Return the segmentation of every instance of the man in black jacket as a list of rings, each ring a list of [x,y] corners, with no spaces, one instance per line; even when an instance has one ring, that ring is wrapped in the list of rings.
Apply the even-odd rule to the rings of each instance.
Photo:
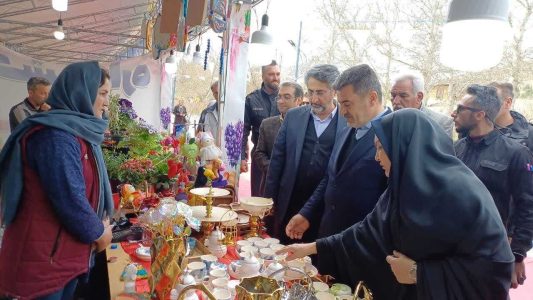
[[[497,129],[504,135],[518,142],[527,147],[533,152],[533,124],[529,123],[524,116],[517,112],[512,110],[514,98],[513,85],[510,83],[504,83],[494,82],[489,85],[496,88],[500,99],[502,102],[502,106],[495,120],[496,129]]]
[[[457,131],[468,132],[467,136],[455,143],[456,156],[475,173],[488,189],[497,207],[508,234],[515,260],[515,269],[512,280],[512,287],[515,288],[525,280],[525,265],[523,261],[527,253],[531,249],[533,237],[533,155],[526,147],[513,140],[502,135],[494,126],[494,121],[500,109],[501,103],[494,87],[477,85],[472,85],[467,88],[467,93],[458,104],[456,110],[452,113]]]
[[[251,196],[261,196],[261,186],[262,173],[253,157],[253,153],[258,142],[260,126],[263,120],[269,117],[276,116],[280,114],[277,107],[276,99],[278,92],[280,81],[280,69],[275,60],[271,64],[262,67],[262,78],[263,82],[261,88],[254,91],[247,96],[245,102],[244,127],[242,141],[241,160],[241,172],[248,172],[247,165],[248,153],[252,157],[251,168]],[[250,131],[253,133],[251,139],[254,146],[250,154],[248,152],[247,143]]]

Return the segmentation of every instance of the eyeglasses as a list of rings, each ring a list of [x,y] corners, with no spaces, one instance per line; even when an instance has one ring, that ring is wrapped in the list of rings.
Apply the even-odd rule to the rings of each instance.
[[[318,97],[322,97],[327,94],[327,92],[330,90],[308,90],[308,97],[311,98],[315,95]]]
[[[473,112],[479,112],[484,110],[476,108],[475,108],[458,104],[456,110],[455,108],[455,112],[459,113],[465,110],[467,110]]]
[[[277,101],[281,100],[288,101],[292,100],[294,97],[292,95],[288,94],[283,94],[285,95],[279,95],[274,99]]]

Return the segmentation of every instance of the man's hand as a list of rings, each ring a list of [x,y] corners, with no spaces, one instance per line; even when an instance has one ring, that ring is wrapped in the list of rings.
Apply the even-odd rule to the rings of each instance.
[[[386,256],[386,260],[389,264],[398,282],[402,284],[416,284],[416,273],[412,275],[413,266],[416,262],[403,254],[397,251],[393,251],[393,255]]]
[[[300,214],[296,214],[298,215],[293,216],[289,222],[286,227],[286,235],[292,239],[302,239],[302,237],[306,230],[310,227],[310,223],[309,222],[305,217]]]
[[[106,249],[109,244],[111,243],[112,237],[112,228],[110,224],[109,219],[106,219],[102,221],[102,222],[104,226],[104,231],[102,235],[99,239],[95,241],[96,251],[100,252]]]
[[[524,261],[520,262],[515,262],[514,270],[512,274],[512,278],[511,287],[514,289],[518,287],[518,285],[523,285],[526,278],[525,265]]]
[[[51,106],[46,103],[44,103],[40,106],[40,110],[43,111],[47,111],[51,109]]]
[[[312,243],[302,244],[293,244],[285,247],[281,249],[276,252],[276,255],[288,254],[286,260],[290,261],[295,259],[300,258],[317,253],[316,245],[316,241]]]
[[[247,160],[241,160],[240,168],[240,172],[243,173],[249,172],[248,171],[248,165]]]

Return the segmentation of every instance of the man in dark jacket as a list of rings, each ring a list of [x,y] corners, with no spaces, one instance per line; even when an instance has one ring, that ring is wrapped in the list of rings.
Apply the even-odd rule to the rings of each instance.
[[[9,114],[10,129],[12,131],[26,118],[39,112],[48,111],[50,107],[45,101],[47,100],[50,89],[50,83],[47,79],[40,77],[33,77],[28,80],[27,85],[28,97],[21,102],[11,108]]]
[[[305,74],[305,80],[310,97],[310,105],[295,108],[288,111],[274,144],[265,185],[265,197],[274,199],[274,227],[272,231],[273,236],[281,240],[282,244],[290,242],[289,238],[285,233],[285,227],[290,219],[302,208],[324,176],[329,159],[339,134],[346,128],[346,120],[340,115],[335,99],[335,92],[333,85],[340,73],[334,65],[315,65]],[[316,237],[318,226],[318,221],[303,235],[303,241],[313,241]]]
[[[259,139],[253,156],[262,172],[261,191],[261,196],[264,192],[264,188],[271,155],[275,140],[284,118],[288,110],[299,106],[302,101],[303,95],[303,88],[298,84],[294,82],[285,82],[281,84],[277,99],[277,106],[281,116],[275,116],[265,119],[261,124],[259,132]]]
[[[244,127],[242,140],[241,163],[241,172],[247,172],[248,154],[252,157],[251,168],[251,196],[261,196],[260,188],[262,173],[253,157],[253,153],[257,145],[259,136],[259,128],[263,120],[269,117],[280,115],[276,103],[280,81],[280,69],[275,60],[271,64],[262,67],[262,78],[263,82],[261,88],[254,91],[247,96],[245,102]],[[248,137],[251,131],[252,135],[251,139],[254,146],[250,153],[248,153]]]
[[[342,129],[336,140],[323,178],[303,206],[290,220],[285,229],[286,235],[294,239],[299,239],[313,226],[319,225],[318,237],[324,237],[341,232],[361,220],[373,210],[380,196],[385,191],[387,180],[384,173],[378,162],[374,159],[376,151],[374,145],[375,134],[371,125],[371,121],[376,120],[392,111],[384,107],[381,86],[377,75],[373,69],[367,65],[363,64],[351,68],[343,72],[335,83],[339,105],[338,111],[346,120],[348,127]],[[310,90],[311,102],[313,96]],[[274,160],[274,153],[271,166]]]
[[[518,142],[527,147],[533,152],[533,124],[529,123],[524,116],[517,112],[512,110],[514,98],[513,85],[510,83],[502,83],[494,82],[489,85],[496,88],[502,104],[501,108],[495,120],[496,129],[497,129],[504,135]]]
[[[494,87],[477,85],[470,85],[467,90],[467,94],[461,99],[452,115],[457,131],[468,132],[467,136],[456,143],[455,148],[457,157],[474,172],[485,185],[494,200],[507,231],[511,244],[511,248],[515,257],[515,271],[513,275],[512,284],[514,288],[525,281],[525,265],[523,260],[527,253],[531,249],[533,237],[533,155],[526,147],[511,139],[504,136],[494,128],[494,121],[501,107],[501,103]]]

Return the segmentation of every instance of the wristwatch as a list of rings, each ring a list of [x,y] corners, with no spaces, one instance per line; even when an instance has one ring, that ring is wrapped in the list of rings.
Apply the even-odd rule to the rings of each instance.
[[[519,263],[523,262],[524,258],[524,256],[518,253],[514,252],[513,254],[514,254],[516,264],[517,263]]]
[[[409,272],[410,279],[411,278],[414,282],[416,285],[417,281],[417,264],[418,263],[414,262]]]

